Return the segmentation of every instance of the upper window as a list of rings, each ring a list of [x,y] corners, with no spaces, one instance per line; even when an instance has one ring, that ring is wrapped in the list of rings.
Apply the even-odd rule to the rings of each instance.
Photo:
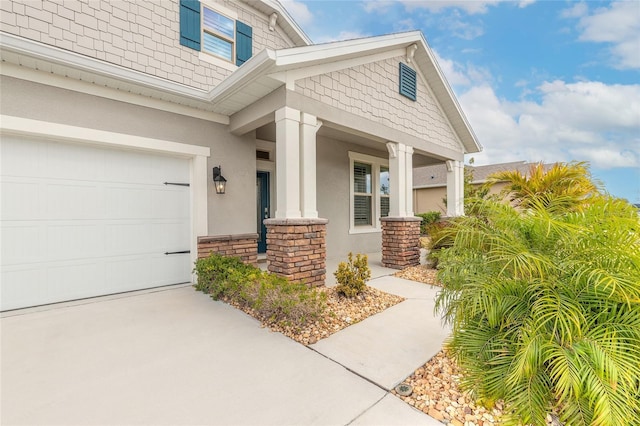
[[[389,198],[390,194],[388,160],[380,158],[357,153],[349,152],[351,185],[350,186],[350,233],[377,232],[381,230],[379,218],[389,216]]]
[[[234,19],[235,13],[222,7],[204,6],[197,0],[180,0],[180,44],[195,50],[201,51],[232,64],[240,66],[252,56],[252,28],[240,21]],[[201,54],[201,59],[205,59]]]
[[[235,21],[206,7],[203,7],[203,27],[202,44],[203,50],[209,53],[228,61],[232,61],[235,41]]]

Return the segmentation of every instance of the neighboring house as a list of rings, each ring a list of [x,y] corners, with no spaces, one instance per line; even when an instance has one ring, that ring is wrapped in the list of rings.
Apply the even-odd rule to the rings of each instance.
[[[413,241],[396,241],[401,231],[415,227],[412,193],[412,167],[447,163],[451,216],[462,212],[463,155],[481,148],[420,31],[314,45],[275,0],[55,1],[5,0],[0,3],[1,96],[2,310],[192,281],[193,260],[211,250],[238,256],[255,263],[257,251],[266,252],[269,270],[316,285],[325,282],[325,257],[382,250],[384,263],[395,268],[417,261]],[[226,194],[216,194],[213,178],[226,178]]]
[[[413,171],[413,197],[414,209],[416,213],[423,213],[431,211],[437,211],[447,215],[447,207],[444,201],[447,197],[447,168],[445,164],[434,165],[416,168]],[[505,171],[517,171],[524,175],[528,175],[531,163],[521,161],[479,166],[468,165],[464,167],[472,174],[472,185],[479,187],[487,182],[487,178],[492,174]],[[489,194],[495,194],[500,192],[506,185],[506,183],[498,182],[491,187]],[[545,167],[550,167],[553,165],[548,163]]]

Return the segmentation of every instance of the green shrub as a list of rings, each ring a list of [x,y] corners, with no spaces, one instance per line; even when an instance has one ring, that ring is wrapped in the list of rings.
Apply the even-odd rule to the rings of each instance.
[[[428,234],[428,226],[439,221],[441,217],[441,213],[437,211],[431,211],[429,212],[416,214],[416,216],[422,218],[420,229],[420,233],[423,235]]]
[[[284,278],[263,271],[253,266],[244,264],[239,258],[224,257],[216,254],[211,254],[208,258],[197,259],[194,271],[198,274],[195,289],[208,294],[215,300],[224,299],[252,309],[265,321],[279,324],[300,326],[310,320],[318,319],[322,314],[326,306],[326,295],[299,282],[291,282]]]
[[[337,288],[336,286],[337,291],[347,297],[353,297],[360,294],[366,287],[366,281],[370,279],[371,273],[368,264],[368,259],[366,255],[357,254],[354,261],[351,251],[348,255],[348,262],[341,262],[339,265],[337,270],[334,274],[338,283]]]
[[[439,279],[444,285],[437,299],[437,308],[453,326],[453,333],[446,345],[464,372],[462,385],[487,404],[504,398],[510,411],[506,420],[512,424],[544,425],[546,413],[555,411],[566,425],[608,425],[637,424],[640,417],[640,384],[638,373],[640,366],[640,224],[637,213],[629,203],[605,197],[592,197],[578,209],[562,211],[552,206],[565,205],[564,199],[539,201],[532,200],[525,211],[497,201],[485,200],[475,205],[479,215],[459,218],[452,223],[453,245],[440,251]]]

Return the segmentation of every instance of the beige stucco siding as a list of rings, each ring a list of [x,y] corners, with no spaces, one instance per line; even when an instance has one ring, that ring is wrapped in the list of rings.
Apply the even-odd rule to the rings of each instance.
[[[231,71],[200,59],[200,53],[179,44],[179,0],[165,0],[157,1],[145,0],[129,1],[117,0],[67,1],[17,0],[1,0],[0,5],[0,30],[155,76],[208,91],[229,75]],[[266,47],[276,49],[294,46],[278,27],[275,31],[268,30],[268,18],[249,6],[221,0],[209,0],[208,3],[220,4],[238,14],[238,19],[253,27],[253,53],[257,54]]]
[[[420,188],[413,190],[414,210],[417,213],[423,213],[431,211],[439,211],[444,215],[446,212],[446,205],[443,200],[447,194],[447,190],[445,186],[438,186],[440,187]],[[500,193],[507,184],[499,182],[491,187],[488,195],[492,195]],[[474,186],[479,187],[482,185],[480,184],[474,184]]]
[[[230,135],[225,126],[213,122],[84,94],[77,92],[3,76],[0,80],[1,93],[0,114],[113,132],[128,135],[139,136],[188,144],[210,147],[211,155],[207,162],[208,227],[210,235],[256,232],[255,205],[256,166],[255,157],[255,139],[252,134],[241,137]],[[222,165],[223,174],[228,181],[226,195],[216,195],[212,182],[212,167]]]
[[[350,216],[350,170],[349,151],[357,152],[382,158],[388,158],[387,152],[347,143],[323,137],[319,137],[317,143],[317,204],[319,216],[328,219],[326,242],[327,246],[327,256],[330,258],[345,257],[349,251],[363,253],[377,252],[381,250],[381,232],[376,232],[357,234],[349,234]]]
[[[296,82],[296,91],[308,97],[372,120],[394,129],[405,132],[432,143],[458,151],[462,149],[461,144],[428,88],[418,75],[417,82],[417,101],[413,101],[399,94],[399,63],[405,58],[397,57],[303,79]]]

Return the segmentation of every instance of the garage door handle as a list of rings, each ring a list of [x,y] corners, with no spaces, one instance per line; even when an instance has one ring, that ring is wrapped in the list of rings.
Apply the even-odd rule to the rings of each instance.
[[[163,253],[166,255],[179,254],[186,254],[190,253],[190,250],[187,250],[183,251],[167,252]]]

